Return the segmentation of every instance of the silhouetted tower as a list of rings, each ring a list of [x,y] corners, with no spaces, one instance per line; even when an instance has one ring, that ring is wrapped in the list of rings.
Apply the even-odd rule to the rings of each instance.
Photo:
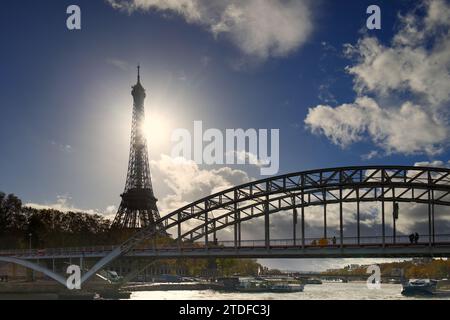
[[[113,223],[113,227],[120,228],[140,228],[154,225],[156,220],[160,218],[159,212],[157,206],[157,200],[154,196],[149,167],[147,144],[143,130],[143,126],[145,117],[144,108],[144,102],[146,95],[145,90],[141,84],[140,79],[140,66],[138,66],[137,84],[132,87],[132,94],[134,102],[133,109],[131,137],[128,170],[125,188],[124,192],[121,196],[122,200],[119,208]]]

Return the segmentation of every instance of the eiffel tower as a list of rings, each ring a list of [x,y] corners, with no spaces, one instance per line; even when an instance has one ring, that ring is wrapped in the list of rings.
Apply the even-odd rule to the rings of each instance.
[[[157,200],[154,196],[149,167],[147,143],[143,130],[143,126],[145,117],[144,108],[144,101],[147,94],[140,81],[140,66],[138,66],[137,84],[132,87],[132,95],[134,99],[129,159],[127,177],[124,191],[121,195],[122,200],[120,206],[113,222],[113,227],[124,229],[135,229],[153,226],[160,217],[157,205]],[[154,226],[159,228],[160,226]]]

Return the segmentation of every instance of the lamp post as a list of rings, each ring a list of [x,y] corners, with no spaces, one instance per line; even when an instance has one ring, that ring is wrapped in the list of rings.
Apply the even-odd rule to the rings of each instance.
[[[398,219],[399,213],[399,207],[398,203],[394,203],[393,206],[393,242],[395,245],[396,241],[396,220]]]
[[[28,234],[29,238],[29,250],[31,253],[32,247],[32,233],[30,233]]]

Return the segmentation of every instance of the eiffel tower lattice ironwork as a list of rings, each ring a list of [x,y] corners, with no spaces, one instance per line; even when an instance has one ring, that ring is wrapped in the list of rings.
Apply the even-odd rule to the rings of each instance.
[[[129,162],[126,183],[124,192],[121,196],[122,200],[119,208],[113,223],[113,227],[118,228],[123,228],[134,229],[152,226],[160,217],[157,205],[157,200],[154,196],[149,166],[147,143],[143,130],[145,116],[144,107],[144,102],[146,95],[145,90],[140,81],[140,66],[138,66],[137,84],[132,87],[132,94],[134,102],[133,107],[132,125],[130,147]]]

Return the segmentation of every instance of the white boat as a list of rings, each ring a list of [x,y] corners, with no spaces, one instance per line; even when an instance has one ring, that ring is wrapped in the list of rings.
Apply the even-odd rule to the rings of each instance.
[[[437,282],[436,280],[428,279],[411,279],[411,280],[404,284],[403,285],[403,289],[401,293],[404,295],[408,296],[415,295],[432,295],[436,292]]]
[[[267,279],[261,278],[239,278],[238,283],[234,285],[234,290],[241,292],[255,293],[258,292],[276,292],[281,293],[298,292],[302,292],[304,288],[304,285],[292,279],[284,278],[271,278]]]
[[[316,285],[323,284],[322,280],[318,279],[314,279],[315,278],[311,279],[306,279],[302,282],[305,284],[309,284]]]
[[[291,283],[275,283],[270,285],[269,290],[273,292],[301,292],[304,290],[304,286],[303,284]]]
[[[266,282],[264,281],[253,279],[240,279],[238,285],[234,288],[238,291],[243,292],[264,292],[268,291]]]

